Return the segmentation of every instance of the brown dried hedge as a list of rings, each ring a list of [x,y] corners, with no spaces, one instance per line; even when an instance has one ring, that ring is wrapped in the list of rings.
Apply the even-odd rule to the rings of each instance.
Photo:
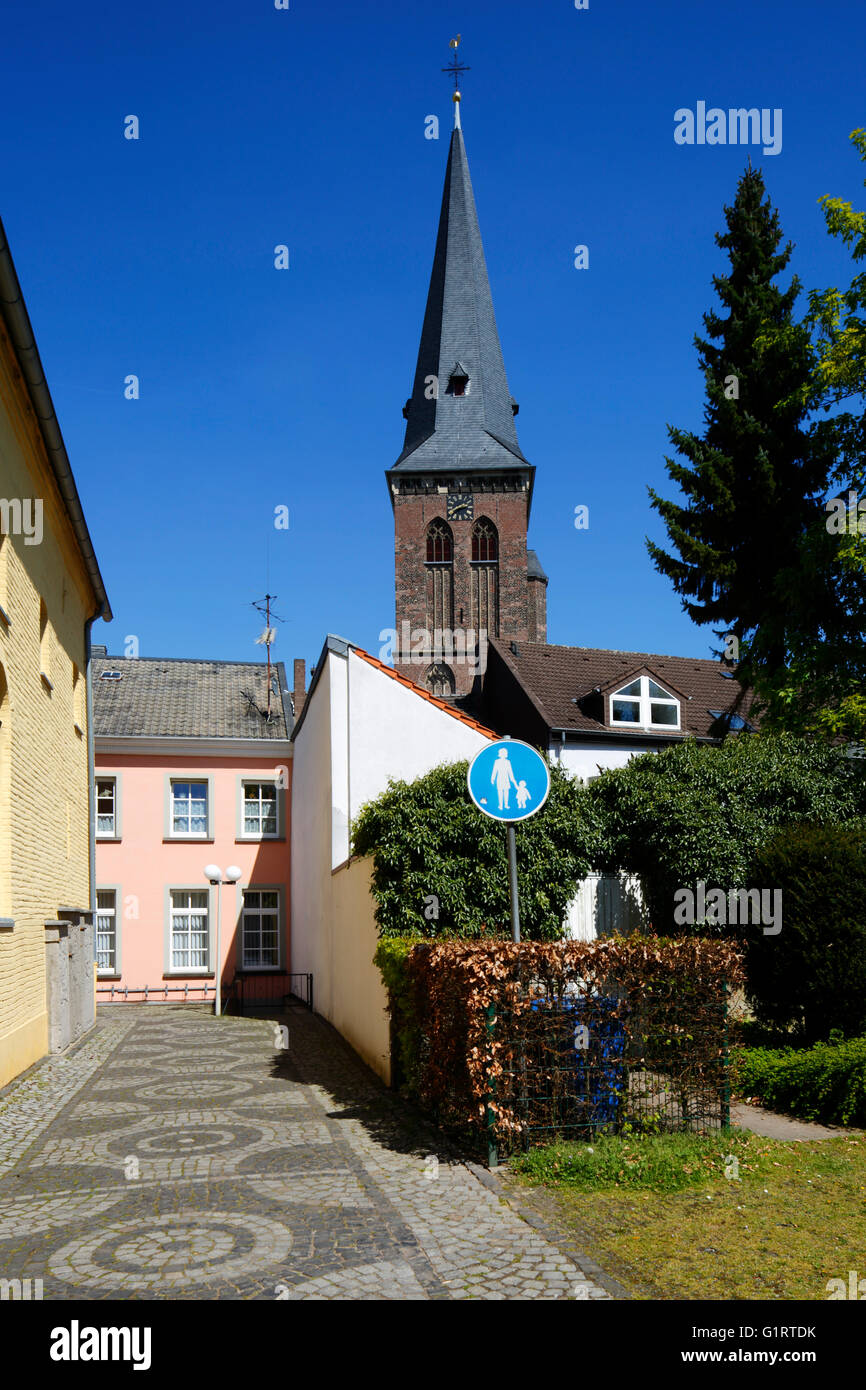
[[[722,1056],[726,1049],[725,1002],[727,991],[743,982],[741,955],[733,943],[694,937],[685,939],[632,936],[593,942],[448,942],[416,944],[406,955],[407,992],[418,1040],[415,1073],[418,1098],[445,1122],[482,1127],[491,1111],[500,1137],[515,1136],[526,1127],[509,1086],[517,1038],[538,1037],[539,1004],[580,998],[587,1019],[603,999],[607,1026],[613,1019],[627,1040],[623,1063],[632,1073],[664,1072],[679,1097],[682,1114],[689,1113],[688,1097],[722,1085]],[[491,1026],[491,1016],[507,1022],[507,1028]]]

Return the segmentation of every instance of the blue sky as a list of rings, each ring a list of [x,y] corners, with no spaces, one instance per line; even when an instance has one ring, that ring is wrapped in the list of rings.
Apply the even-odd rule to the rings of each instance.
[[[383,474],[400,452],[430,271],[451,120],[448,38],[462,33],[464,131],[521,446],[537,470],[530,539],[549,575],[550,641],[707,656],[713,637],[692,624],[645,552],[644,535],[665,539],[645,492],[649,483],[668,496],[666,423],[700,429],[704,396],[692,340],[725,260],[713,241],[748,155],[761,166],[806,288],[849,282],[851,259],[827,234],[817,199],[826,192],[863,204],[863,170],[847,136],[865,122],[863,69],[866,9],[847,0],[731,0],[725,5],[627,0],[546,0],[541,7],[496,0],[420,5],[295,0],[282,12],[269,0],[154,0],[143,6],[48,2],[6,6],[0,94],[0,207],[116,620],[93,631],[115,653],[133,633],[144,655],[259,659],[259,621],[250,604],[270,587],[282,617],[274,658],[315,660],[328,630],[375,651],[393,619],[393,519]],[[783,109],[782,152],[674,144],[674,111],[697,104]],[[289,245],[290,269],[275,270],[273,247]],[[576,505],[590,506],[589,531],[574,530]],[[140,140],[123,139],[124,117],[139,117]],[[140,400],[124,400],[124,378],[140,377]],[[427,115],[440,116],[440,140],[423,138]],[[574,269],[575,244],[589,246],[589,269]],[[289,530],[273,529],[275,506],[290,510]]]

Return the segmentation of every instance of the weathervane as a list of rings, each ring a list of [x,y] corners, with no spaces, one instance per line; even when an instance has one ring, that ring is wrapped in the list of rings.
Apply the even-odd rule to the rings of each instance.
[[[454,78],[455,90],[453,100],[455,107],[455,125],[459,127],[459,104],[461,100],[461,94],[459,90],[459,74],[471,69],[459,63],[457,51],[462,37],[459,33],[454,39],[450,40],[450,46],[454,51],[452,60],[448,67],[441,69],[441,71],[451,73]]]

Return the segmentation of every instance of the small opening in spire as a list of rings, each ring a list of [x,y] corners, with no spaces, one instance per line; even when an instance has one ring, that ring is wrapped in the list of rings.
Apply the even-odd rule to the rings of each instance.
[[[465,368],[458,361],[453,368],[449,377],[448,391],[455,396],[462,396],[466,394],[466,389],[470,380],[469,375]]]

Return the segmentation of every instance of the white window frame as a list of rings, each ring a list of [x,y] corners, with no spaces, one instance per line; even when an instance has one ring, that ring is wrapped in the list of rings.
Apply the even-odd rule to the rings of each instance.
[[[176,976],[208,975],[212,973],[211,952],[211,916],[212,896],[206,887],[167,887],[167,911],[166,974]],[[204,951],[205,961],[200,965],[178,965],[174,963],[175,945],[175,918],[201,915],[202,911],[206,919]],[[191,894],[198,894],[205,897],[205,907],[192,907],[188,902],[178,907],[175,906],[175,895],[184,895],[188,899]],[[187,938],[191,937],[191,932],[188,928],[185,934]],[[188,954],[192,955],[192,949],[188,948]]]
[[[119,916],[122,901],[120,888],[116,885],[97,885],[97,902],[95,920],[94,951],[97,964],[97,978],[119,978],[121,974]],[[113,965],[100,965],[99,960],[98,942],[100,934],[99,918],[108,916],[113,917],[113,945],[112,949]],[[99,894],[111,894],[115,902],[112,908],[99,907]]]
[[[240,945],[238,969],[244,973],[257,972],[278,971],[282,969],[283,949],[283,912],[284,894],[281,886],[272,884],[248,884],[240,889]],[[247,915],[246,896],[253,893],[274,893],[277,899],[276,909],[249,908],[249,915],[261,917],[264,912],[276,912],[276,959],[272,962],[253,964],[246,964],[246,919]],[[261,926],[259,932],[261,942]]]
[[[237,800],[236,840],[256,842],[285,839],[285,790],[281,788],[277,779],[267,775],[238,777]],[[245,810],[246,798],[246,788],[250,786],[273,788],[275,794],[276,826],[275,831],[247,831],[246,826]],[[261,807],[261,793],[259,793],[259,807]]]
[[[94,776],[94,812],[95,834],[97,840],[104,840],[119,841],[121,837],[120,802],[120,777],[116,774],[103,773],[97,770]],[[113,818],[114,826],[111,832],[99,829],[99,811],[98,807],[99,797],[99,783],[109,782],[113,783],[114,794],[113,799],[114,803]]]
[[[634,729],[658,729],[668,731],[679,731],[681,727],[681,701],[665,690],[664,696],[654,696],[650,694],[650,682],[661,690],[665,689],[656,678],[646,675],[633,677],[608,696],[609,706],[609,722],[611,727]],[[614,701],[627,701],[638,705],[638,721],[617,719],[614,715]],[[670,706],[676,710],[676,723],[662,723],[651,721],[652,706],[660,704]],[[638,695],[623,694],[627,689],[638,681],[640,682],[640,691]]]
[[[166,775],[165,788],[165,814],[164,837],[165,841],[195,841],[200,843],[213,841],[213,799],[214,793],[213,776],[199,772],[195,773],[172,772]],[[205,830],[199,831],[174,829],[174,787],[180,784],[190,784],[203,785],[205,789]]]

